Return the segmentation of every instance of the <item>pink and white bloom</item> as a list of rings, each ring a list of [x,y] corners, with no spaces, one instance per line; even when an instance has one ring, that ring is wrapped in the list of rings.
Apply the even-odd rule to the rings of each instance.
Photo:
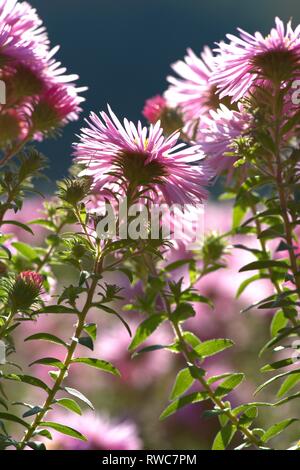
[[[42,21],[37,14],[36,10],[28,3],[24,1],[20,2],[16,0],[1,0],[0,5],[0,24],[6,24],[11,28],[11,32],[14,38],[18,39],[28,40],[29,44],[35,47],[36,51],[41,55],[45,54],[49,47],[49,41],[46,29],[43,25]],[[38,46],[39,50],[36,50]]]
[[[199,58],[191,48],[187,49],[187,54],[183,60],[178,61],[172,65],[172,68],[179,78],[168,76],[167,80],[170,84],[170,86],[164,95],[169,106],[179,108],[183,114],[185,122],[197,120],[210,109],[214,108],[218,103],[218,98],[215,87],[210,82],[210,78],[216,67],[216,61],[209,47],[205,47]]]
[[[279,83],[292,78],[300,63],[300,25],[293,30],[290,22],[285,26],[283,22],[276,16],[275,23],[275,27],[271,29],[270,34],[264,37],[259,31],[252,35],[239,28],[239,36],[228,34],[227,37],[231,43],[219,43],[216,50],[219,54],[218,62],[218,67],[211,76],[211,83],[217,86],[220,92],[220,98],[228,96],[232,97],[232,101],[237,101],[248,93],[251,87],[258,81],[275,81]]]
[[[66,75],[66,69],[54,58],[59,47],[50,48],[50,44],[45,27],[34,9],[26,2],[19,2],[15,0],[0,0],[0,77],[7,85],[6,109],[11,107],[25,111],[18,114],[21,130],[26,129],[26,135],[20,135],[19,140],[26,139],[40,139],[56,128],[60,127],[77,118],[81,110],[79,105],[84,99],[79,95],[87,88],[77,88],[75,84],[78,75]],[[43,116],[44,121],[40,127],[36,125],[38,120],[36,110],[37,106],[40,112],[38,117],[40,124]],[[30,118],[35,119],[35,125],[30,129]]]
[[[251,117],[244,112],[242,108],[238,111],[231,110],[221,104],[218,110],[210,112],[210,118],[205,120],[198,133],[197,140],[202,150],[206,156],[208,164],[219,174],[226,170],[230,172],[233,170],[233,165],[237,158],[237,157],[226,156],[226,152],[233,152],[233,147],[232,146],[235,139],[245,134],[250,124]]]
[[[174,203],[183,204],[196,204],[207,197],[206,187],[213,173],[202,163],[203,155],[198,145],[188,147],[183,143],[177,143],[181,133],[177,132],[165,138],[159,121],[148,128],[143,126],[139,121],[137,125],[124,118],[123,125],[108,106],[109,114],[101,112],[99,117],[94,113],[90,113],[90,121],[86,120],[89,127],[81,129],[80,142],[75,145],[76,162],[87,166],[80,174],[93,176],[95,193],[109,187],[115,190],[120,184],[120,178],[111,174],[119,169],[121,160],[123,175],[129,181],[138,186],[145,186],[141,181],[154,181],[155,191],[151,195],[156,202],[165,202],[170,205]]]

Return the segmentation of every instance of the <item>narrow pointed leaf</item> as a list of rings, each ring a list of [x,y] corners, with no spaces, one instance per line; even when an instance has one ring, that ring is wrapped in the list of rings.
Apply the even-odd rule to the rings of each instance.
[[[187,405],[198,403],[208,399],[208,395],[207,392],[197,392],[181,397],[171,403],[163,412],[160,417],[160,421],[168,417],[173,414],[178,410],[182,408]]]
[[[61,433],[72,437],[83,441],[87,441],[87,438],[78,431],[68,426],[61,424],[53,422],[41,422],[39,427],[44,427],[53,429]]]
[[[94,358],[76,358],[72,360],[72,363],[81,363],[104,371],[110,373],[114,375],[120,376],[120,373],[116,367],[115,367],[109,362],[102,360]]]
[[[134,337],[129,347],[129,350],[132,351],[148,338],[158,327],[166,318],[166,314],[156,314],[151,316],[142,322],[137,329]]]

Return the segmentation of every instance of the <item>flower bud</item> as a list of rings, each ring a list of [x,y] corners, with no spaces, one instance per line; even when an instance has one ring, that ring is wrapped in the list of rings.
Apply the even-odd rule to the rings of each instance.
[[[223,255],[226,254],[226,244],[222,238],[216,233],[211,233],[205,238],[203,246],[201,252],[203,263],[206,265],[212,264],[216,262],[221,261]]]
[[[90,193],[91,183],[91,179],[88,177],[81,177],[83,178],[71,179],[66,179],[61,182],[59,186],[59,197],[64,201],[72,205],[76,205],[86,197]]]
[[[38,299],[40,295],[44,279],[44,276],[35,272],[29,271],[24,271],[18,275],[9,293],[9,299],[12,309],[16,311],[29,309]]]

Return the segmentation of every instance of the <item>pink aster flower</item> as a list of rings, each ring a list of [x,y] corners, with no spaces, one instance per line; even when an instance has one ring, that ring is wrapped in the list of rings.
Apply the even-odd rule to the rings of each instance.
[[[12,34],[16,38],[28,39],[32,45],[34,43],[40,47],[40,52],[42,53],[48,50],[49,42],[46,30],[37,14],[36,9],[32,8],[30,4],[26,2],[20,2],[16,0],[1,0],[0,7],[0,23],[10,25]]]
[[[0,54],[1,62],[5,64],[9,63],[13,60],[28,60],[32,59],[32,52],[26,43],[18,38],[12,36],[11,31],[12,31],[11,27],[5,24],[0,24]]]
[[[123,178],[133,185],[138,186],[149,186],[153,181],[157,193],[152,195],[156,202],[160,202],[184,204],[194,204],[208,197],[205,187],[208,183],[212,173],[200,162],[203,156],[198,145],[188,147],[182,143],[178,144],[180,133],[176,132],[165,138],[159,121],[148,128],[142,126],[140,121],[137,126],[125,118],[123,126],[109,107],[109,115],[104,112],[100,113],[100,119],[95,113],[91,113],[87,128],[82,129],[79,143],[75,144],[75,154],[77,163],[87,166],[80,175],[91,175],[94,180],[94,190],[98,191],[110,186],[120,185],[120,178],[111,174],[121,169]],[[198,163],[192,167],[191,163]]]
[[[44,93],[40,95],[32,106],[30,119],[32,123],[32,131],[38,140],[46,133],[56,128],[66,125],[67,123],[78,119],[79,114],[82,110],[79,105],[84,99],[78,95],[77,90],[73,85],[57,84],[49,87]]]
[[[177,107],[182,111],[185,121],[189,121],[199,119],[202,114],[215,107],[218,102],[215,86],[212,86],[209,80],[216,67],[216,61],[209,47],[205,47],[199,58],[191,49],[188,49],[184,61],[178,61],[172,65],[173,69],[180,78],[176,78],[171,76],[166,77],[168,81],[171,85],[165,93],[165,97],[169,106],[173,107]]]
[[[237,101],[248,93],[253,84],[259,81],[269,81],[279,83],[291,79],[297,68],[299,69],[300,59],[300,25],[293,30],[289,21],[286,28],[280,18],[275,18],[275,28],[272,28],[270,34],[265,37],[258,32],[252,35],[239,28],[239,37],[229,34],[226,37],[230,40],[230,44],[220,43],[217,50],[220,54],[218,68],[214,72],[211,79],[211,83],[215,84],[220,91],[220,97],[231,96],[233,101]]]
[[[250,122],[250,116],[243,112],[242,108],[238,111],[230,110],[223,105],[220,105],[220,108],[216,111],[210,111],[210,119],[206,119],[205,123],[201,127],[197,136],[197,140],[207,159],[208,164],[219,174],[226,170],[231,173],[233,169],[233,165],[237,158],[237,157],[226,156],[226,152],[233,152],[233,147],[232,146],[235,139],[245,134]]]
[[[55,47],[51,49],[46,30],[36,12],[27,2],[19,2],[15,0],[0,0],[0,77],[7,85],[6,108],[20,109],[25,112],[18,113],[20,132],[19,141],[30,139],[40,139],[53,130],[64,125],[77,118],[81,109],[79,105],[83,100],[79,94],[87,88],[76,88],[75,83],[78,78],[78,75],[66,75],[66,69],[55,57],[59,47]],[[26,128],[26,134],[22,131]]]
[[[150,123],[155,124],[160,118],[162,114],[166,107],[166,99],[159,95],[157,95],[153,97],[146,100],[142,113],[144,116]]]
[[[80,416],[62,413],[52,413],[52,419],[60,423],[64,422],[69,426],[79,431],[87,438],[86,442],[78,440],[68,436],[62,435],[54,431],[53,433],[53,439],[49,445],[50,450],[138,450],[142,448],[142,443],[138,435],[136,425],[128,419],[123,421],[113,420],[107,416],[89,411]]]

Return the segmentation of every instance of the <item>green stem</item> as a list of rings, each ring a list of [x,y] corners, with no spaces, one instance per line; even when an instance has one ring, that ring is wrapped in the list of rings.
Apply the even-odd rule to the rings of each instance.
[[[44,258],[41,259],[37,265],[36,273],[37,272],[39,272],[43,268],[50,258],[53,253],[54,249],[55,249],[55,245],[51,245],[45,254]],[[56,235],[59,235],[61,231],[65,225],[65,221],[62,221],[58,226],[55,232]]]
[[[255,222],[257,237],[260,243],[263,254],[265,259],[269,259],[269,257],[267,249],[265,240],[260,237],[262,233],[262,229],[260,221],[256,218]],[[279,293],[279,295],[284,291],[281,287],[279,282],[275,279],[272,268],[270,267],[266,270],[268,271],[270,280],[274,287],[278,295]],[[298,326],[298,324],[297,320],[293,317],[287,314],[286,317],[290,320],[294,327]],[[252,206],[252,212],[254,216],[257,215],[257,211],[255,206]],[[283,306],[283,312],[287,311],[286,310]]]
[[[214,391],[203,377],[198,374],[197,377],[198,381],[207,393],[211,401],[219,408],[224,411],[224,413],[234,426],[247,438],[250,443],[256,447],[260,447],[260,440],[255,436],[251,430],[239,423],[239,419],[228,409],[228,407],[220,398],[216,397]],[[185,341],[178,323],[173,321],[171,307],[168,298],[164,292],[161,292],[161,297],[165,305],[165,309],[176,337],[180,345],[186,362],[188,366],[192,366],[197,369],[199,368]],[[144,258],[151,274],[157,276],[157,272],[151,257],[146,254]]]
[[[247,438],[250,443],[256,447],[260,447],[260,440],[254,435],[252,431],[245,426],[241,425],[238,418],[228,409],[228,405],[225,404],[221,399],[216,396],[214,391],[203,377],[197,374],[197,379],[198,381],[206,392],[212,402],[220,409],[224,411],[224,413],[234,426]],[[168,301],[165,295],[163,296],[167,306],[168,318],[171,323],[177,339],[180,345],[183,352],[184,357],[188,366],[192,366],[197,369],[199,368],[185,341],[180,327],[177,323],[172,320],[171,311]]]
[[[291,270],[293,274],[296,287],[298,291],[298,296],[300,299],[300,272],[298,271],[297,260],[293,246],[293,231],[289,217],[288,202],[286,191],[287,188],[283,178],[283,167],[281,157],[281,135],[280,131],[281,127],[281,114],[276,110],[281,109],[276,104],[280,97],[280,89],[277,87],[274,100],[274,108],[275,126],[274,137],[275,151],[274,155],[277,167],[276,170],[275,183],[277,188],[285,232],[285,238],[288,246],[288,250]]]
[[[74,338],[68,347],[68,351],[63,363],[63,365],[52,388],[49,392],[47,398],[42,406],[43,410],[38,413],[23,437],[18,450],[23,450],[32,437],[37,428],[41,425],[43,419],[53,403],[54,400],[57,393],[60,389],[62,383],[65,378],[72,361],[74,353],[78,344],[78,340],[80,337],[84,327],[86,317],[93,303],[93,297],[98,283],[98,279],[96,276],[93,280],[87,296],[86,301],[81,313],[80,313],[74,336]]]

